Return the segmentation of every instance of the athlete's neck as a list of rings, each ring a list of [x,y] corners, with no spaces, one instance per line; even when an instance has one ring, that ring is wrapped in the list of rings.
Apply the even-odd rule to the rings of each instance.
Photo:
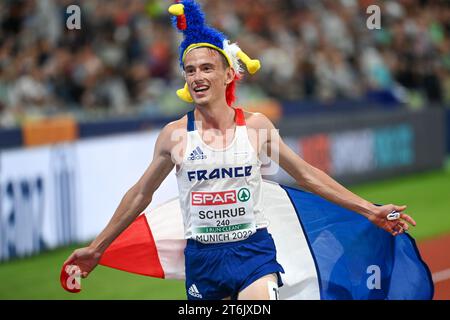
[[[226,130],[234,127],[235,119],[235,110],[227,105],[217,105],[216,107],[208,106],[196,106],[194,113],[196,121],[201,121],[201,127],[203,130],[214,129],[219,130],[224,134]]]

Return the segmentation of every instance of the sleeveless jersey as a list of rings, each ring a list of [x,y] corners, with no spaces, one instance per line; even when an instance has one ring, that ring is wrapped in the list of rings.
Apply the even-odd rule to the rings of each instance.
[[[187,133],[187,143],[182,162],[176,174],[178,185],[180,203],[185,230],[185,238],[195,240],[204,243],[221,243],[239,241],[247,238],[255,233],[257,229],[266,228],[268,223],[263,214],[262,201],[262,179],[260,171],[261,162],[249,139],[242,109],[235,108],[235,120],[236,126],[233,141],[222,149],[213,148],[204,142],[195,125],[194,112],[188,112]]]

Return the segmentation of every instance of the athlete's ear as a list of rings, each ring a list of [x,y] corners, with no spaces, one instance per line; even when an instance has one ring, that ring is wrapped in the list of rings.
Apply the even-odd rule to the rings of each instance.
[[[233,68],[229,67],[226,70],[226,79],[224,85],[226,86],[232,82],[234,80],[235,76],[235,70]]]

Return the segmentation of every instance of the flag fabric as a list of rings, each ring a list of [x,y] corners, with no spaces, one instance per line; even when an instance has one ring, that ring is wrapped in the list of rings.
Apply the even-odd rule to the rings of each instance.
[[[395,237],[368,221],[365,217],[327,201],[316,195],[268,181],[263,181],[264,211],[270,222],[268,229],[272,235],[277,249],[277,259],[286,272],[282,276],[284,286],[280,288],[280,299],[334,300],[341,299],[432,299],[434,291],[431,274],[427,266],[422,260],[413,238],[406,233]],[[133,273],[160,278],[183,279],[185,275],[184,270],[184,250],[186,243],[183,230],[183,223],[178,198],[175,198],[140,216],[107,248],[99,264]]]

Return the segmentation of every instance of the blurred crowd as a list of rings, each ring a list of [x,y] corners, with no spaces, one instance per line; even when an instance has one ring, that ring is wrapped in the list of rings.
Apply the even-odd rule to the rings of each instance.
[[[224,32],[232,41],[236,41],[249,56],[262,60],[262,68],[255,76],[246,75],[238,93],[239,104],[252,99],[272,98],[280,100],[334,101],[338,99],[363,99],[372,95],[390,96],[398,103],[414,107],[450,105],[450,6],[447,0],[425,1],[416,0],[382,1],[352,0],[200,0],[206,12],[208,22]],[[0,128],[18,125],[25,119],[69,112],[82,119],[95,119],[107,116],[147,115],[154,116],[177,114],[186,111],[186,106],[177,99],[175,91],[184,84],[177,58],[180,35],[171,27],[167,9],[173,0],[2,0],[0,6]],[[74,3],[81,8],[81,30],[68,30],[65,22],[72,15],[65,10]],[[366,23],[370,15],[365,10],[374,3],[381,8],[381,29],[370,30]]]

